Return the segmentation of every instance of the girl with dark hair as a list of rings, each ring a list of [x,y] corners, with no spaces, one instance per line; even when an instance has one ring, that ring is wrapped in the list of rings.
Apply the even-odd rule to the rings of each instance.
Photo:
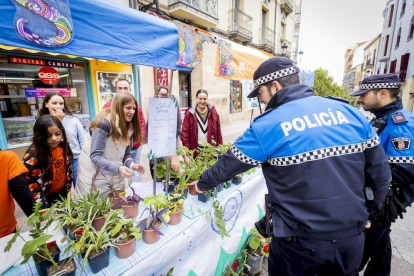
[[[138,105],[134,96],[129,93],[118,93],[115,97],[110,108],[101,110],[91,124],[79,160],[79,173],[76,187],[74,191],[75,194],[84,194],[90,191],[92,184],[92,179],[94,179],[94,185],[102,195],[110,191],[107,185],[111,184],[113,189],[119,189],[124,190],[128,187],[123,178],[133,177],[135,171],[142,174],[145,170],[144,166],[135,163],[131,156],[131,140],[142,143],[140,119],[137,110]],[[104,173],[101,173],[103,169]]]
[[[214,146],[216,146],[223,143],[219,116],[214,106],[208,102],[208,92],[203,89],[199,89],[196,93],[196,104],[191,108],[187,109],[182,126],[181,139],[183,145],[191,150],[196,149],[204,142],[208,143]]]
[[[28,170],[26,177],[27,183],[32,192],[35,201],[41,200],[44,208],[50,207],[60,196],[65,197],[69,192],[72,186],[72,165],[73,155],[69,145],[65,130],[61,122],[57,117],[48,115],[44,115],[35,120],[33,142],[24,155],[23,162]]]
[[[42,107],[40,111],[40,115],[45,115],[49,114],[56,117],[60,119],[65,129],[65,131],[70,143],[70,147],[72,151],[73,155],[72,167],[73,171],[73,185],[76,186],[77,175],[78,169],[78,159],[82,149],[84,143],[85,137],[85,131],[81,123],[78,118],[74,117],[67,107],[64,97],[58,92],[51,92],[45,95]]]

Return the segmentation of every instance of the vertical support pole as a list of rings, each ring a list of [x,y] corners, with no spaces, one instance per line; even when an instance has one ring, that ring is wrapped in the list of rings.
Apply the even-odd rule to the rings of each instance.
[[[155,158],[154,161],[154,171],[153,186],[153,194],[155,198],[156,195],[156,184],[157,176],[156,178],[157,162],[157,158]]]
[[[168,191],[170,179],[169,170],[170,158],[168,155],[166,158],[165,156],[166,164],[166,179],[165,184],[166,182],[165,186],[166,184],[165,188],[166,196],[168,196]]]

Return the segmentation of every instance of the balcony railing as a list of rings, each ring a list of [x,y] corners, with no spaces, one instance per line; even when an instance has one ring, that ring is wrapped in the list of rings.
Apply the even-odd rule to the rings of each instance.
[[[197,13],[201,12],[208,16],[214,17],[214,18],[218,20],[218,0],[169,0],[169,8],[172,9],[176,8],[183,4],[188,7],[194,9]]]
[[[235,32],[233,31],[239,32],[250,38],[252,37],[252,17],[251,17],[245,13],[238,9],[231,9],[233,10],[229,10],[229,32]]]
[[[282,0],[281,3],[281,7],[282,11],[286,13],[287,14],[289,14],[293,12],[294,5],[292,0]]]
[[[260,36],[259,41],[261,46],[269,47],[273,49],[275,47],[274,42],[275,32],[271,29],[267,27],[263,27],[265,28],[260,28],[259,31]]]
[[[286,39],[281,35],[280,36],[280,41],[279,54],[286,55],[284,56],[290,57],[292,52],[292,43]],[[284,46],[286,46],[288,47],[284,49]]]

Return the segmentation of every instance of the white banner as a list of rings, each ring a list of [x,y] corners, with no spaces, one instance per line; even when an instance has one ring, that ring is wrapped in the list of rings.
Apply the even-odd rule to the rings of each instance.
[[[166,156],[174,155],[176,151],[176,142],[177,120],[177,112],[178,104],[176,98],[150,98],[149,101],[148,133],[148,158],[153,159]]]

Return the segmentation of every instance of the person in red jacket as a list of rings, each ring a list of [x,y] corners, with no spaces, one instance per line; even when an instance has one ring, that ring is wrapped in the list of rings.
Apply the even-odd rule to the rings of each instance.
[[[208,95],[207,91],[203,89],[199,89],[196,94],[196,104],[187,110],[183,122],[181,136],[182,144],[191,150],[196,149],[200,146],[202,142],[205,142],[215,146],[223,144],[220,122],[219,116],[214,106],[210,103],[208,103]]]
[[[142,142],[143,144],[147,142],[147,136],[145,118],[141,108],[138,104],[137,109],[141,126],[141,132]],[[138,164],[140,163],[140,159],[142,150],[142,144],[135,141],[134,142],[131,148],[131,155],[135,163]],[[120,78],[116,83],[116,92],[119,93],[126,92],[131,93],[130,82],[126,79],[124,79]],[[112,104],[112,101],[108,101],[103,107],[103,109],[110,108]],[[140,181],[140,177],[137,178],[139,179],[135,179],[136,181]]]

